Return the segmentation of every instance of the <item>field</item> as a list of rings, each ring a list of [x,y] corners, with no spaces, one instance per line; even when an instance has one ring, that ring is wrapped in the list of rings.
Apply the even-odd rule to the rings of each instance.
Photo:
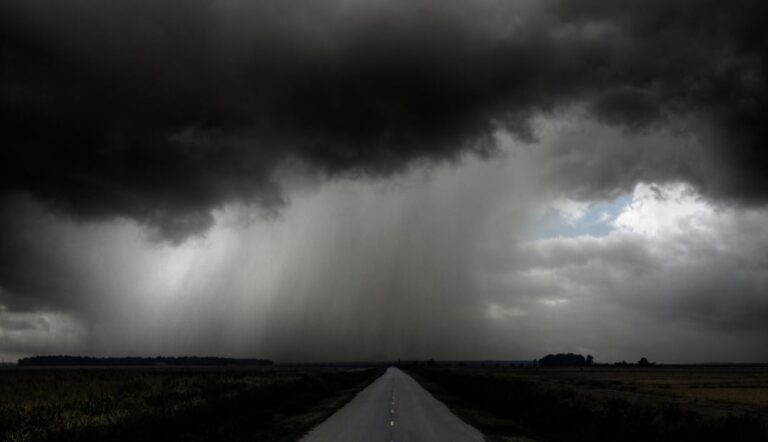
[[[381,374],[380,369],[287,369],[103,368],[67,369],[0,369],[0,441],[30,441],[47,440],[62,441],[179,440],[194,441],[223,440],[294,441],[345,403],[358,391]]]
[[[645,441],[768,440],[768,368],[611,368],[591,367],[580,369],[546,369],[540,368],[490,369],[411,368],[409,372],[430,391],[464,419],[479,429],[493,441]]]

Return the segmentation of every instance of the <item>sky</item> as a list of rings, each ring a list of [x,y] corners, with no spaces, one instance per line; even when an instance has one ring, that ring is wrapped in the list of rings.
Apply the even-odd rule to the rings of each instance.
[[[7,361],[36,354],[125,355],[200,355],[271,358],[280,361],[428,359],[531,359],[558,352],[592,354],[598,362],[647,359],[661,362],[768,361],[768,93],[768,4],[761,0],[476,0],[112,0],[5,0],[0,7],[0,357]]]

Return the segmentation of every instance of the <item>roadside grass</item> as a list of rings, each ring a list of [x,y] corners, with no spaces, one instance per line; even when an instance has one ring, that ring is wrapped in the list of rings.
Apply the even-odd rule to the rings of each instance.
[[[650,369],[460,369],[412,367],[408,370],[420,383],[464,420],[478,428],[491,441],[528,440],[561,441],[704,441],[714,440],[768,441],[768,411],[764,405],[764,384],[768,379],[768,370]]]
[[[254,370],[192,369],[111,369],[41,369],[0,371],[0,441],[126,441],[130,440],[155,441],[179,440],[194,441],[227,440],[294,441],[325,419],[381,374],[380,369],[350,370],[330,369]]]

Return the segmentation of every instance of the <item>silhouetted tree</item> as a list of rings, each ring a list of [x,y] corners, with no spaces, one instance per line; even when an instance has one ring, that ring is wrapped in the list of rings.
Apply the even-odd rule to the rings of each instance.
[[[647,358],[643,357],[638,361],[637,365],[642,367],[646,367],[650,365],[650,364]]]
[[[560,353],[555,355],[549,354],[539,360],[539,366],[546,367],[582,366],[586,365],[586,360],[582,355],[570,353],[564,354]]]
[[[594,359],[592,355],[587,355],[586,361],[586,365],[589,366],[593,365],[594,361]]]

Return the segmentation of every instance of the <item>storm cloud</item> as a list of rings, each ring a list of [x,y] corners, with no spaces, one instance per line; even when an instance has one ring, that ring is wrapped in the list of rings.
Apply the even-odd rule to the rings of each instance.
[[[503,129],[530,143],[536,140],[530,119],[580,102],[600,121],[636,132],[682,118],[690,120],[681,128],[704,140],[700,161],[718,163],[718,170],[694,170],[671,159],[660,175],[692,182],[709,195],[739,202],[762,203],[768,195],[763,171],[768,164],[764,148],[766,120],[766,5],[760,1],[632,1],[620,3],[590,0],[527,2],[339,1],[279,2],[205,1],[75,1],[7,1],[2,5],[2,69],[0,76],[3,127],[2,192],[28,192],[51,207],[82,219],[128,217],[155,229],[160,236],[178,241],[209,228],[213,220],[211,211],[229,202],[245,202],[275,211],[287,202],[274,176],[279,168],[296,161],[323,175],[390,176],[417,162],[453,160],[470,151],[484,156],[497,150],[494,133]]]
[[[536,357],[545,351],[582,351],[606,358],[676,357],[675,345],[687,345],[683,360],[764,358],[766,272],[768,179],[767,129],[768,5],[763,1],[626,0],[402,1],[86,0],[7,0],[0,4],[0,332],[0,354],[18,355],[62,349],[102,354],[211,353],[291,359],[459,358]],[[707,336],[712,354],[700,343]]]

